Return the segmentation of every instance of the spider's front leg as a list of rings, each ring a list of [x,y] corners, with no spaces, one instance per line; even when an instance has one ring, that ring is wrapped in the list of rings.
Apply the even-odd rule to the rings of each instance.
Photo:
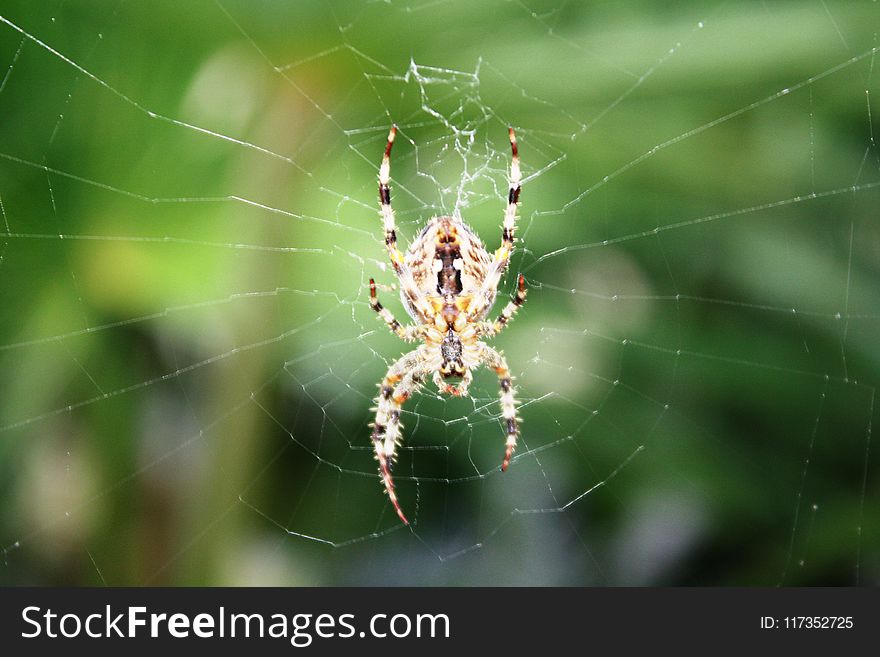
[[[506,471],[516,447],[519,433],[518,420],[516,413],[516,401],[514,397],[514,389],[509,368],[503,356],[498,351],[480,342],[482,359],[488,366],[493,368],[499,378],[501,411],[507,437],[505,456],[501,467],[502,471]]]
[[[421,366],[422,360],[418,349],[405,355],[390,367],[380,386],[380,392],[377,399],[376,418],[373,424],[372,438],[374,445],[376,459],[379,463],[379,474],[389,498],[402,522],[407,525],[409,524],[399,504],[395,491],[391,472],[397,446],[401,440],[401,432],[400,413],[402,405],[420,385],[424,376]]]

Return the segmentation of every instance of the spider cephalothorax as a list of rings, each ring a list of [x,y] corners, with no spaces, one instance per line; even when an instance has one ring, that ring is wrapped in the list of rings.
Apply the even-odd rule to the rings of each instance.
[[[399,281],[402,302],[416,324],[403,327],[378,301],[374,279],[370,279],[370,304],[396,335],[407,341],[424,343],[392,364],[380,385],[372,436],[381,479],[401,521],[408,524],[397,499],[391,474],[391,468],[401,436],[400,412],[402,405],[430,374],[440,392],[465,397],[473,377],[472,370],[483,364],[494,369],[499,379],[502,415],[507,438],[502,470],[507,469],[516,445],[518,426],[512,379],[504,356],[479,339],[497,336],[526,298],[525,278],[519,273],[515,294],[494,322],[485,319],[492,307],[501,277],[507,268],[514,245],[514,236],[521,177],[515,132],[509,128],[509,137],[512,151],[507,208],[503,220],[501,246],[491,255],[477,236],[458,216],[432,217],[404,256],[397,247],[395,222],[390,193],[390,155],[397,127],[391,127],[379,174],[379,197],[385,229],[385,239],[394,272]]]

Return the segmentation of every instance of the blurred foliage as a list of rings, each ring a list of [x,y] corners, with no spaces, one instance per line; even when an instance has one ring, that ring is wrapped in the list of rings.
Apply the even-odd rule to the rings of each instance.
[[[189,2],[8,2],[0,10],[0,309],[0,581],[9,584],[877,584],[880,580],[880,484],[875,427],[880,313],[880,152],[875,141],[877,3],[575,2]],[[494,249],[506,190],[506,124],[518,127],[525,173],[515,270],[525,271],[530,287],[527,305],[497,343],[509,357],[522,398],[523,444],[508,474],[497,473],[503,443],[492,373],[478,373],[472,401],[440,399],[429,388],[407,406],[404,449],[395,474],[414,532],[399,526],[375,477],[368,430],[375,384],[404,347],[377,322],[366,303],[366,280],[377,277],[387,305],[403,320],[385,261],[374,179],[389,123],[401,125],[392,174],[401,237],[408,241],[430,215],[460,211]]]

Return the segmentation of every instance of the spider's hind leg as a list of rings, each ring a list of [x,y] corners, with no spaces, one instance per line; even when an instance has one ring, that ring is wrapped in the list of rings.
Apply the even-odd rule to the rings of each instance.
[[[515,130],[510,126],[509,134],[512,156],[510,168],[508,202],[502,226],[502,246],[500,250],[507,258],[513,249],[517,207],[520,194],[521,172]]]
[[[512,154],[509,177],[508,203],[504,215],[502,227],[502,242],[495,254],[493,273],[498,276],[505,271],[514,248],[516,224],[516,217],[521,187],[521,171],[516,138],[514,129],[509,127],[509,137]]]
[[[382,157],[382,163],[379,167],[379,206],[382,211],[382,218],[385,228],[385,243],[394,273],[400,282],[400,287],[412,304],[413,308],[421,315],[422,321],[430,321],[433,310],[430,304],[421,292],[413,279],[412,271],[407,266],[403,255],[397,247],[397,227],[394,217],[394,211],[391,206],[391,148],[394,144],[394,137],[397,133],[397,126],[391,126],[385,146],[385,152]]]
[[[514,250],[517,212],[521,187],[521,170],[515,131],[510,126],[509,134],[512,156],[510,165],[508,198],[502,225],[502,240],[500,246],[491,257],[479,294],[475,295],[477,299],[486,299],[492,297],[500,282],[501,277],[507,268]],[[469,317],[476,318],[484,315],[487,309],[485,302],[472,303],[468,310]]]
[[[390,184],[390,155],[397,130],[397,126],[392,126],[389,132],[379,174],[379,196],[385,231],[385,241],[393,260],[395,250],[399,254],[396,245],[396,231],[395,218],[391,203]]]

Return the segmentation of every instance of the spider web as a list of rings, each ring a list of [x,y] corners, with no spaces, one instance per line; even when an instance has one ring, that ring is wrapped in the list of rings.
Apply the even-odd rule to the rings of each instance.
[[[224,1],[200,3],[8,3],[0,13],[0,304],[0,460],[2,579],[9,583],[606,584],[866,584],[880,581],[876,452],[872,447],[877,365],[880,156],[874,136],[878,8],[870,1],[747,7],[697,1],[660,15],[650,6],[583,5],[563,1],[494,3],[247,3]],[[504,440],[494,372],[478,371],[469,399],[442,398],[430,383],[403,408],[404,442],[394,476],[411,528],[400,525],[379,483],[368,434],[377,382],[406,346],[391,334],[368,307],[367,280],[376,278],[384,305],[406,320],[384,250],[375,178],[389,124],[400,129],[392,161],[392,194],[403,245],[435,214],[460,214],[494,250],[507,193],[507,125],[517,127],[524,174],[515,257],[499,289],[499,309],[521,270],[530,286],[527,303],[493,345],[505,352],[517,385],[523,436],[508,473],[499,472]]]

